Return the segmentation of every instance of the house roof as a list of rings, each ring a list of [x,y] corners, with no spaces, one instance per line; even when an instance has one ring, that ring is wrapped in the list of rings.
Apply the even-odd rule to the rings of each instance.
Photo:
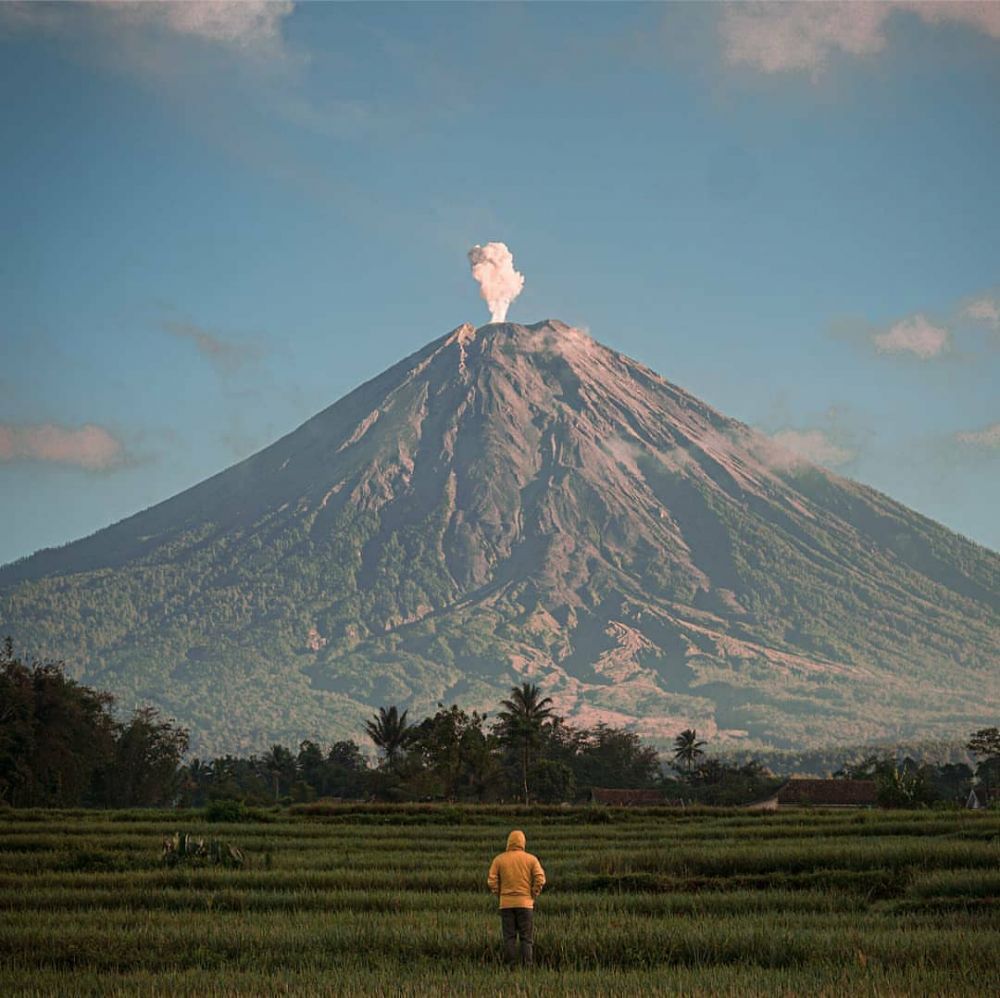
[[[592,800],[598,803],[630,806],[639,805],[653,805],[666,803],[662,791],[651,789],[626,789],[592,788]]]
[[[845,779],[806,779],[790,779],[777,790],[776,797],[779,805],[848,806],[869,806],[877,803],[876,781]]]

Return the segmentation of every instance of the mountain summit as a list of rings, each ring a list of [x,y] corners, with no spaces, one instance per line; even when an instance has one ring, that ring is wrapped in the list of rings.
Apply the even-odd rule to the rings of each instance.
[[[988,705],[1000,702],[999,557],[874,491],[808,463],[580,331],[551,319],[537,324],[462,325],[368,382],[261,452],[171,499],[82,540],[0,568],[0,627],[24,651],[64,658],[83,681],[115,691],[124,705],[150,700],[190,727],[200,752],[239,750],[307,737],[358,737],[361,717],[393,702],[419,715],[442,701],[489,709],[522,678],[538,683],[568,719],[581,724],[612,723],[661,741],[692,725],[715,742],[800,746],[903,736],[956,736],[995,720]]]

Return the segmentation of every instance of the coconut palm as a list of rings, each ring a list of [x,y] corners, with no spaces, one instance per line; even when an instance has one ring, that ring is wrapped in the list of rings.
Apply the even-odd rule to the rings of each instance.
[[[504,710],[499,712],[498,732],[503,742],[519,751],[521,757],[522,779],[525,804],[530,803],[528,773],[531,751],[539,742],[544,722],[552,717],[551,698],[542,696],[538,686],[525,682],[519,687],[512,688],[510,698],[500,702]]]
[[[210,787],[215,776],[212,761],[203,761],[196,756],[187,766],[187,789],[191,792],[195,806],[201,806],[204,802],[207,792]]]
[[[387,764],[392,765],[399,751],[411,743],[415,735],[415,727],[407,723],[407,710],[400,714],[394,704],[388,708],[380,707],[378,713],[365,723],[366,732],[376,746],[384,752]]]
[[[684,729],[674,740],[674,759],[684,764],[689,774],[693,767],[696,759],[704,755],[702,748],[707,742],[698,740],[696,729]]]
[[[282,790],[286,793],[290,792],[297,776],[297,769],[295,757],[286,747],[275,744],[261,757],[261,767],[264,773],[272,779],[275,800],[279,800]]]

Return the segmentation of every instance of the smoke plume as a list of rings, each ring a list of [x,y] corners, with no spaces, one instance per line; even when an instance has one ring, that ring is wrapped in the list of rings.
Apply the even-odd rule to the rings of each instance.
[[[499,242],[490,242],[484,246],[476,245],[468,253],[473,278],[480,284],[481,297],[487,302],[491,315],[491,322],[504,322],[510,304],[520,293],[524,285],[524,276],[514,269],[512,255],[506,244]]]

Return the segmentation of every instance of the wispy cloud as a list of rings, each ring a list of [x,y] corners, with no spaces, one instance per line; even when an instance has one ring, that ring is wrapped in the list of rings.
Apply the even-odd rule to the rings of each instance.
[[[993,337],[983,336],[983,330],[1000,331],[1000,301],[995,288],[986,288],[962,298],[932,312],[914,312],[881,325],[861,318],[844,318],[831,324],[830,334],[881,354],[917,360],[922,363],[946,357],[953,363],[978,364],[985,360],[985,351],[995,351],[1000,345]]]
[[[237,343],[216,333],[190,322],[173,320],[163,320],[160,327],[174,337],[191,342],[199,353],[215,367],[218,373],[225,375],[234,373],[256,356],[257,351],[253,346],[243,343]]]
[[[887,46],[886,23],[896,13],[915,15],[929,25],[960,24],[990,37],[1000,39],[1000,2],[938,2],[934,0],[887,0],[878,3],[855,2],[833,3],[801,2],[772,2],[729,4],[719,21],[725,57],[730,64],[744,65],[765,73],[806,72],[816,80],[827,67],[832,57],[841,54],[857,57],[873,56]]]
[[[772,467],[783,468],[793,467],[804,461],[829,467],[837,467],[848,463],[856,457],[856,452],[839,443],[826,431],[819,429],[809,429],[805,430],[785,429],[770,435],[769,441],[773,446],[766,447],[766,460]]]
[[[93,15],[103,19],[105,28],[126,32],[143,29],[188,37],[246,52],[278,54],[282,46],[282,23],[294,10],[293,0],[202,0],[198,2],[159,2],[152,0],[125,2],[118,0],[89,0],[85,3],[61,4],[18,2],[0,4],[0,26],[13,30],[35,30],[52,34],[73,31],[80,22],[81,16]]]
[[[281,44],[282,36],[281,31],[282,21],[294,10],[294,3],[289,0],[202,0],[198,2],[146,2],[124,3],[119,0],[97,0],[117,17],[136,23],[158,25],[178,34],[196,37],[215,43],[243,49],[272,49]]]
[[[743,64],[766,73],[805,71],[815,74],[825,67],[832,52],[840,51],[859,56],[878,52],[885,46],[883,24],[888,12],[873,4],[753,3],[730,5],[724,13],[720,25],[726,60],[732,64]]]
[[[1000,449],[1000,423],[995,423],[979,430],[959,432],[955,434],[954,439],[959,443],[966,446],[987,449]]]
[[[105,428],[90,423],[76,428],[50,423],[29,425],[0,424],[0,463],[20,461],[45,462],[96,471],[110,470],[124,465],[126,456],[123,443]]]
[[[962,317],[976,322],[985,324],[995,329],[1000,329],[1000,303],[993,297],[982,297],[969,302],[961,311]]]
[[[872,341],[879,353],[904,354],[911,354],[922,360],[927,360],[946,352],[950,346],[950,333],[945,327],[933,325],[922,313],[896,322],[886,330],[874,334]]]

